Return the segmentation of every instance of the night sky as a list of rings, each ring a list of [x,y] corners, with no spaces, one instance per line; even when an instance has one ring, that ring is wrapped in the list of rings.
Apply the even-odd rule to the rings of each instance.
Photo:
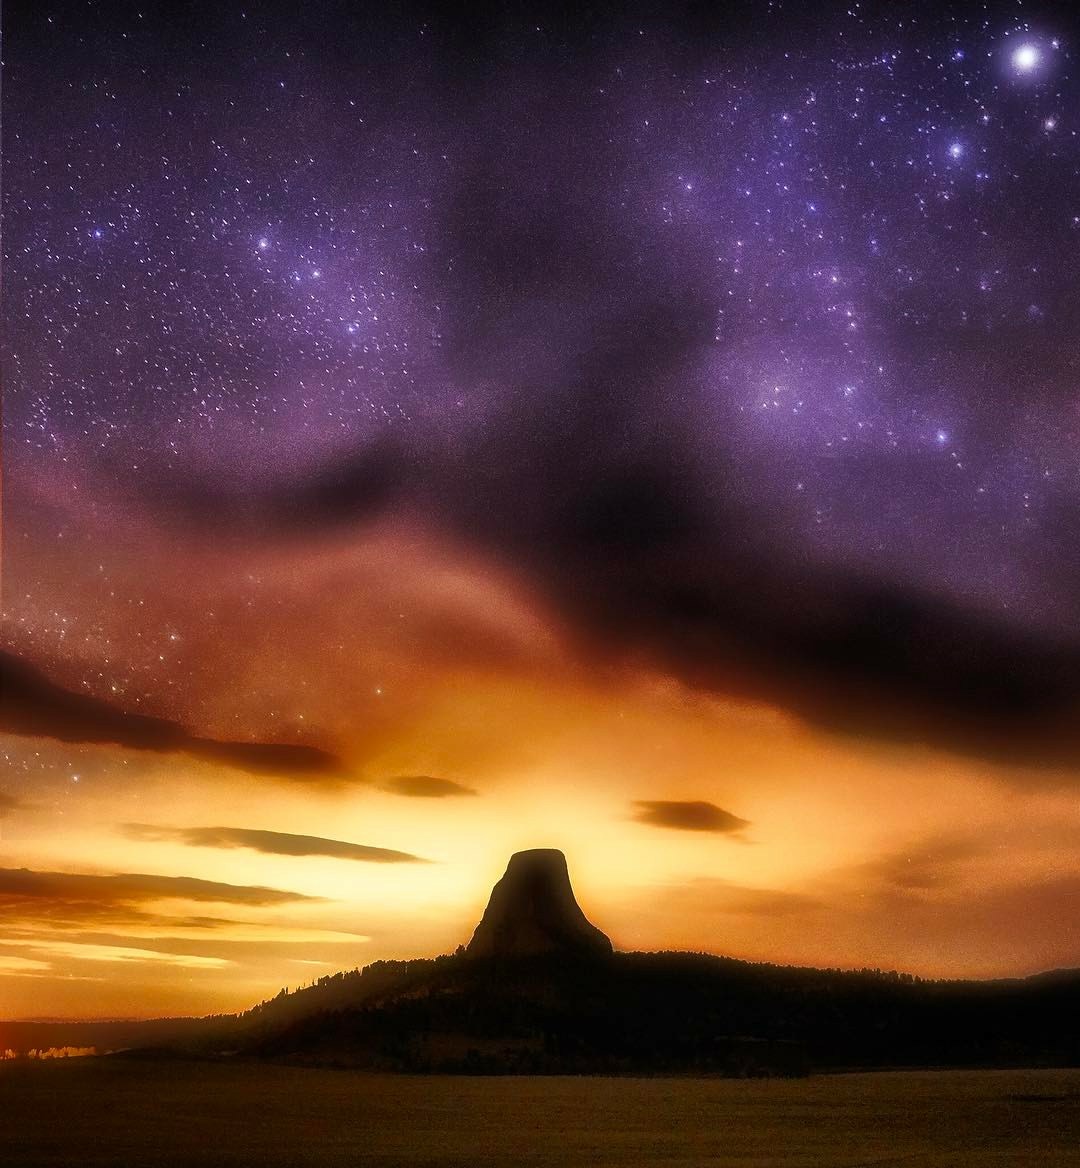
[[[1080,22],[1065,9],[969,4],[634,6],[557,15],[536,6],[407,7],[112,3],[6,4],[3,91],[4,642],[7,653],[0,782],[0,1016],[144,1014],[234,1008],[325,973],[380,958],[446,951],[465,939],[509,853],[520,846],[562,846],[585,910],[623,948],[683,947],[771,960],[985,976],[1080,964],[1080,281]]]

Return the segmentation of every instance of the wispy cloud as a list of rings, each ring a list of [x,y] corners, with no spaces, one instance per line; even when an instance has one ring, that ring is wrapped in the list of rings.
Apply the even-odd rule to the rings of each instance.
[[[98,906],[130,905],[166,899],[244,904],[255,906],[277,905],[319,899],[304,894],[261,886],[236,885],[191,877],[133,873],[108,874],[41,871],[26,869],[0,868],[0,913],[6,914],[25,907],[28,902],[42,901],[57,905],[88,904]]]
[[[46,940],[16,940],[3,942],[9,945],[22,945],[40,956],[63,959],[113,963],[140,963],[161,964],[190,969],[219,969],[235,963],[226,958],[179,953],[99,943]],[[14,961],[21,960],[17,958],[8,958]]]
[[[4,954],[0,954],[0,976],[8,976],[12,975],[19,976],[34,975],[48,971],[52,968],[49,962],[36,959]]]
[[[140,840],[178,842],[189,846],[227,849],[246,848],[265,853],[292,856],[324,856],[354,861],[385,863],[429,863],[423,858],[406,852],[314,836],[223,826],[176,828],[135,823],[128,823],[122,828],[129,837]]]
[[[467,796],[474,796],[478,794],[476,790],[449,779],[426,775],[401,775],[386,779],[382,784],[385,790],[408,797],[427,798],[437,798]]]

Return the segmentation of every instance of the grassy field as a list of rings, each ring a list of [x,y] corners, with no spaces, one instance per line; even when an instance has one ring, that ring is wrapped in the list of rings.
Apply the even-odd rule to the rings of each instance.
[[[471,1168],[543,1165],[771,1168],[982,1166],[1057,1168],[1080,1164],[1080,1071],[910,1072],[824,1076],[803,1080],[398,1077],[264,1065],[172,1063],[85,1059],[48,1063],[0,1063],[0,1164],[14,1168],[101,1166],[172,1168],[200,1164],[271,1168],[281,1166],[408,1165]]]

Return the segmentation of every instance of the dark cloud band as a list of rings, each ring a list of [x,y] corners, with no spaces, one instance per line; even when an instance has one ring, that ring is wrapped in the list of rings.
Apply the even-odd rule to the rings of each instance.
[[[430,775],[401,775],[386,779],[381,785],[386,789],[400,795],[417,798],[438,798],[468,796],[474,796],[478,793],[473,789],[448,779]]]
[[[320,899],[304,894],[261,886],[237,885],[191,877],[132,873],[108,874],[63,872],[0,868],[0,906],[41,899],[59,902],[88,902],[103,905],[127,905],[166,899],[267,906]]]
[[[637,801],[635,805],[637,809],[636,820],[653,826],[683,830],[734,834],[749,826],[749,822],[709,802],[701,801]]]
[[[0,730],[19,735],[51,738],[67,742],[108,744],[160,753],[180,752],[254,773],[291,778],[328,779],[344,774],[344,766],[340,759],[318,748],[300,744],[230,742],[196,736],[174,721],[127,712],[99,699],[69,691],[49,680],[41,671],[11,653],[0,651]]]
[[[356,861],[383,863],[428,863],[424,858],[405,852],[313,836],[225,826],[175,828],[141,824],[126,824],[123,829],[133,839],[158,841],[175,841],[189,846],[227,849],[246,848],[269,854],[293,856],[321,856]]]

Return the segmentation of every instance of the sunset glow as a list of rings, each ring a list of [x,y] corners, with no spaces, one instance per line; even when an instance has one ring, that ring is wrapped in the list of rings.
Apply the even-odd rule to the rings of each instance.
[[[279,721],[309,721],[344,759],[341,774],[325,778],[257,776],[185,755],[9,736],[5,749],[23,779],[3,820],[5,869],[57,874],[55,887],[26,890],[7,877],[2,967],[5,1001],[14,1014],[150,1014],[236,1009],[288,986],[384,957],[447,952],[466,939],[509,852],[556,841],[569,855],[580,900],[622,948],[691,948],[784,962],[895,966],[930,975],[1010,975],[1068,962],[1074,940],[1062,919],[1062,898],[1075,874],[1076,806],[1063,773],[1028,773],[922,746],[900,747],[830,735],[774,705],[697,692],[641,663],[591,669],[573,661],[566,630],[522,589],[478,561],[414,537],[399,551],[385,535],[370,532],[361,540],[291,548],[292,568],[274,577],[253,549],[243,559],[203,556],[196,589],[161,574],[146,626],[99,619],[100,636],[122,657],[137,652],[148,626],[183,630],[183,660],[207,662],[200,709],[214,710],[213,732],[270,739]],[[233,843],[203,846],[183,835],[215,824],[323,841],[353,841],[427,862],[371,862],[314,854],[280,855]],[[261,603],[276,612],[273,654],[239,616],[212,654],[198,612],[213,592],[226,607],[254,573],[264,582]],[[749,824],[730,833],[642,822],[640,802],[716,804]],[[395,588],[426,635],[392,653],[379,643],[384,607],[372,582],[394,560]],[[194,900],[183,889],[85,887],[84,873],[195,877],[214,886]],[[470,793],[415,798],[397,794],[389,780],[411,774],[443,776]],[[454,637],[484,649],[465,665],[441,658],[449,605]],[[103,610],[93,593],[66,599],[75,628]],[[271,889],[286,894],[272,904],[244,889]],[[57,679],[74,686],[81,665],[76,660]],[[300,709],[292,677],[307,677]]]
[[[898,28],[850,10],[811,28],[764,5],[753,48],[726,34],[679,41],[651,16],[566,47],[557,28],[497,22],[476,49],[456,27],[389,14],[374,32],[359,9],[316,20],[220,5],[185,24],[101,6],[77,18],[36,9],[4,40],[4,713],[0,729],[0,1019],[157,1017],[241,1010],[288,987],[377,960],[449,953],[468,939],[512,851],[561,848],[584,913],[622,949],[686,949],[779,963],[897,969],[934,977],[1009,977],[1080,964],[1080,620],[1076,250],[1080,234],[1075,81],[1065,38],[1003,17]]]

